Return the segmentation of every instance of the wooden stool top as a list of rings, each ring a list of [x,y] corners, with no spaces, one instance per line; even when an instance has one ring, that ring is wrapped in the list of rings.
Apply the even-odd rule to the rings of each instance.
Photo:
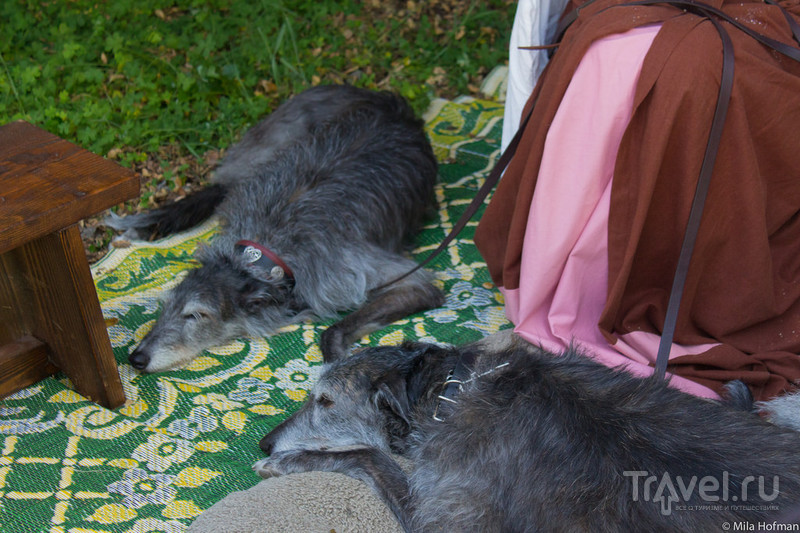
[[[0,254],[33,240],[65,228],[117,204],[137,196],[139,191],[139,179],[136,173],[100,156],[92,153],[24,121],[18,121],[0,127]]]

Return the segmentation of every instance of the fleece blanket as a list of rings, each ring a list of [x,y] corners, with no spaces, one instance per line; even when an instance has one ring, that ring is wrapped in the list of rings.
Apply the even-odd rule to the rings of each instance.
[[[217,229],[213,220],[189,232],[155,243],[135,242],[128,248],[114,250],[92,268],[127,400],[123,407],[108,411],[74,392],[66,376],[57,374],[0,401],[0,531],[18,533],[182,532],[201,514],[229,494],[254,487],[261,481],[250,468],[262,455],[257,441],[301,405],[320,368],[319,334],[333,321],[299,323],[266,338],[245,338],[207,351],[182,370],[142,376],[127,363],[127,355],[149,329],[159,312],[160,298],[195,264],[191,255],[199,243],[212,239]],[[440,165],[439,213],[420,233],[413,256],[420,260],[445,236],[483,182],[499,153],[503,108],[496,98],[435,101],[424,118]],[[431,266],[447,298],[443,307],[411,316],[361,339],[359,345],[395,344],[405,339],[458,344],[473,341],[511,326],[505,319],[502,295],[496,290],[473,243],[475,220]],[[490,78],[488,92],[501,95],[502,72]],[[262,531],[276,530],[278,524],[262,524]]]

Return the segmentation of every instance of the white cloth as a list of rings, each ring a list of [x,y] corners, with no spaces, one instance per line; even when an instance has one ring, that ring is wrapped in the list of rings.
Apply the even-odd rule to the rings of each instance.
[[[548,60],[547,52],[542,50],[519,50],[520,46],[537,46],[547,44],[553,39],[559,18],[568,0],[519,0],[509,44],[509,60],[508,85],[505,104],[504,119],[501,145],[504,150],[517,131],[523,108]]]

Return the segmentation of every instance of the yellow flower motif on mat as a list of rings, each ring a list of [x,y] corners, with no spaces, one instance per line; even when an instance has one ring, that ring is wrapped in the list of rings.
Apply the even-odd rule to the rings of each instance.
[[[195,405],[206,405],[215,410],[223,412],[241,408],[244,407],[244,404],[234,401],[229,400],[225,395],[218,393],[211,393],[207,394],[195,396],[192,400]]]
[[[178,487],[189,488],[196,488],[201,486],[218,476],[223,474],[220,472],[198,467],[187,467],[178,473],[174,481],[174,485]]]
[[[132,527],[123,533],[184,533],[186,526],[176,521],[171,520],[167,521],[160,520],[153,518],[146,518],[136,521]]]
[[[214,358],[205,356],[201,356],[196,358],[184,367],[185,370],[188,370],[198,372],[206,370],[215,366],[218,366],[222,364],[220,361]]]
[[[239,354],[240,353],[247,348],[246,344],[240,340],[234,340],[229,343],[223,345],[211,347],[207,349],[207,352],[216,355],[220,355],[222,356]]]
[[[225,442],[219,441],[201,441],[196,443],[195,448],[200,451],[209,452],[213,453],[225,450],[229,447]]]
[[[322,354],[318,344],[314,343],[309,347],[304,356],[305,359],[310,362],[322,362],[323,360]]]
[[[106,465],[120,468],[125,469],[130,469],[136,467],[138,463],[131,459],[123,458],[118,459],[113,459],[106,462]]]
[[[285,390],[284,393],[292,400],[296,402],[301,402],[305,401],[307,394],[306,390]]]
[[[288,362],[285,366],[274,371],[274,377],[278,380],[275,385],[278,388],[287,391],[310,390],[317,379],[321,371],[321,365],[312,366],[303,359],[295,359]]]
[[[379,339],[378,344],[381,346],[393,346],[402,343],[405,337],[403,331],[397,330],[384,335]]]
[[[257,405],[247,409],[250,411],[257,414],[263,415],[274,416],[280,414],[284,414],[285,410],[277,408],[271,405]]]
[[[162,515],[168,518],[194,518],[198,516],[202,513],[202,509],[198,508],[193,502],[185,500],[176,500],[169,503],[163,510]]]
[[[274,375],[270,367],[268,366],[263,366],[250,373],[251,377],[257,378],[263,381],[268,381],[272,379]]]
[[[471,281],[474,277],[476,268],[472,265],[468,265],[464,263],[458,263],[454,268],[459,274],[459,278],[466,281]]]
[[[193,385],[188,384],[180,382],[176,382],[175,385],[176,387],[184,392],[193,393],[198,393],[202,391],[202,389]]]
[[[304,324],[302,327],[302,336],[303,340],[306,345],[315,345],[318,334],[316,327],[312,324]]]
[[[88,517],[88,520],[98,522],[104,524],[112,524],[129,521],[137,516],[137,512],[135,510],[120,504],[108,504],[102,506],[95,511],[92,515]]]
[[[239,433],[243,432],[245,425],[247,421],[247,417],[244,413],[238,412],[228,412],[223,415],[221,420],[223,425],[228,429],[235,431]]]
[[[55,403],[78,403],[82,402],[87,401],[87,398],[71,390],[64,390],[55,394],[47,400],[48,402]]]
[[[481,332],[484,336],[496,333],[504,326],[509,324],[508,320],[506,317],[504,308],[499,306],[475,310],[475,315],[476,319],[463,322],[461,326]]]
[[[146,462],[148,470],[159,472],[163,472],[173,465],[184,462],[193,455],[194,449],[190,442],[184,440],[172,438],[162,434],[157,433],[149,436],[147,442],[140,445],[133,451],[131,457],[137,460]]]
[[[499,292],[495,292],[495,298],[497,302],[503,305],[505,305],[505,301],[503,293]],[[488,289],[490,290],[494,288],[493,284],[488,282],[483,284],[483,287]]]

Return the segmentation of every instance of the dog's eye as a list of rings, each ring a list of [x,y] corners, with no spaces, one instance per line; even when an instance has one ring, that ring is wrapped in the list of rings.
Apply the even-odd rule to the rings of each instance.
[[[327,395],[321,395],[316,399],[317,403],[323,407],[327,408],[331,407],[334,403]]]
[[[187,320],[194,320],[199,321],[208,318],[207,314],[196,311],[191,313],[187,313],[183,315],[183,319]]]

